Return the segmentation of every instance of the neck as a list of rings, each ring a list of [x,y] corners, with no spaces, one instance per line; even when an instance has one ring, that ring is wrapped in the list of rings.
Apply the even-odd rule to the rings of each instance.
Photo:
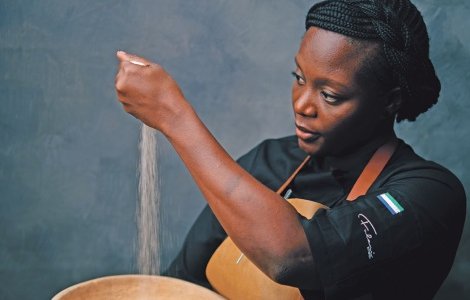
[[[369,134],[349,145],[348,147],[344,148],[339,152],[325,155],[325,157],[329,157],[338,158],[345,156],[349,156],[353,154],[361,151],[361,149],[370,148],[377,148],[384,144],[391,138],[396,137],[393,127],[393,123],[385,123],[380,126],[376,126]]]
[[[376,130],[375,134],[362,141],[360,141],[354,145],[345,150],[340,153],[332,155],[328,155],[319,160],[326,162],[334,169],[338,168],[344,170],[354,169],[358,166],[365,165],[370,158],[376,150],[387,142],[392,138],[396,137],[393,127],[388,127],[386,131],[383,127],[382,130]]]

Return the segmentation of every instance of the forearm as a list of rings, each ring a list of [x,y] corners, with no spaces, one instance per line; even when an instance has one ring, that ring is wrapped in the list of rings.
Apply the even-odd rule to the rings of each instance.
[[[297,216],[295,209],[278,195],[256,180],[236,163],[217,142],[191,108],[183,116],[179,116],[177,125],[165,129],[164,133],[167,137],[186,165],[221,224],[237,245],[250,259],[268,272],[272,271],[265,268],[276,267],[279,261],[287,258],[311,260],[311,256],[306,238]]]

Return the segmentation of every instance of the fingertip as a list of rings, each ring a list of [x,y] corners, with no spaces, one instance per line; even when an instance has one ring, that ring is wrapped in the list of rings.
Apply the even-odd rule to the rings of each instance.
[[[116,52],[116,56],[120,59],[123,60],[127,58],[127,53],[121,50],[119,50]]]

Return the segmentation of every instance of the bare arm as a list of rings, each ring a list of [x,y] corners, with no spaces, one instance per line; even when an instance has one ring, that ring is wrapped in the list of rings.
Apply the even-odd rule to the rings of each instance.
[[[218,143],[205,126],[187,101],[173,79],[159,66],[138,57],[118,53],[120,67],[116,80],[116,88],[119,100],[123,103],[124,109],[150,126],[161,131],[171,143],[187,167],[223,227],[235,243],[262,271],[275,280],[289,284],[289,273],[313,268],[313,258],[304,232],[295,209],[279,196],[259,182],[239,166]],[[140,66],[129,63],[130,59],[144,62],[148,66]]]

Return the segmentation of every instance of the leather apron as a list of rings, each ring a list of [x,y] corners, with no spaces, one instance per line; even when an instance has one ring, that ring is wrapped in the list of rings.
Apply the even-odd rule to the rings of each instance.
[[[294,287],[278,284],[272,280],[260,270],[247,258],[246,258],[228,236],[221,244],[214,253],[208,263],[206,270],[206,275],[213,288],[220,294],[229,299],[303,299],[298,289]],[[384,168],[387,163],[393,154],[397,146],[397,139],[394,137],[375,152],[358,178],[347,197],[347,201],[352,201],[365,194]],[[313,217],[316,211],[322,208],[329,209],[324,205],[314,201],[296,198],[292,198],[287,200],[300,214],[309,219]],[[307,156],[306,158],[294,172],[276,192],[279,196],[283,192],[309,160],[311,156]]]

